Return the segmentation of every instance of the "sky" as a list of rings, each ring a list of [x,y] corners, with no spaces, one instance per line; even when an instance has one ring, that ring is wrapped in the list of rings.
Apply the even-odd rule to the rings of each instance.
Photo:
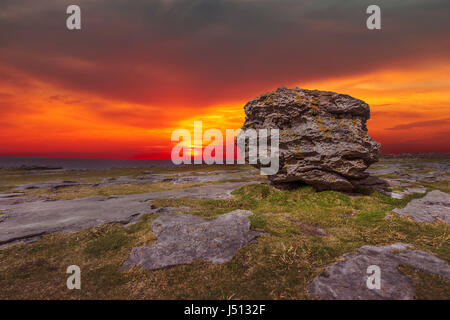
[[[371,118],[368,122],[369,134],[382,145],[382,153],[429,152],[450,153],[450,2],[446,0],[322,0],[38,0],[1,0],[0,5],[0,156],[34,156],[68,158],[106,158],[169,159],[173,144],[170,140],[172,132],[178,128],[192,129],[194,121],[203,121],[203,128],[239,129],[245,120],[243,107],[248,100],[281,86],[334,91],[351,95],[368,103],[371,108]],[[81,7],[82,30],[69,31],[66,27],[66,9],[72,3]],[[375,3],[381,7],[381,30],[367,30],[366,25],[366,7]]]

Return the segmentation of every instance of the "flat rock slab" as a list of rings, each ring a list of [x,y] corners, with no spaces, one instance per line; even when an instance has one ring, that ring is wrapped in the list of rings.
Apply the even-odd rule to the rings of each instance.
[[[10,207],[13,206],[24,203],[28,202],[32,202],[49,200],[51,199],[45,196],[38,197],[24,196],[15,196],[17,197],[1,198],[0,199],[0,210],[5,210]]]
[[[215,263],[223,263],[231,260],[239,248],[259,236],[261,232],[250,231],[250,221],[248,217],[254,213],[250,211],[242,210],[236,210],[221,216],[216,219],[205,219],[189,214],[181,214],[163,215],[151,222],[151,229],[158,239],[152,246],[144,246],[133,248],[128,258],[122,266],[123,271],[137,265],[145,269],[153,270],[175,265],[192,263],[197,260],[206,260]]]
[[[400,191],[394,191],[392,192],[388,192],[387,195],[388,195],[394,199],[403,199],[407,194],[407,193]]]
[[[411,193],[422,193],[420,194],[426,193],[426,189],[424,188],[410,187],[406,189],[406,192]]]
[[[375,175],[385,175],[387,174],[393,177],[388,181],[393,185],[404,186],[408,186],[412,183],[423,181],[433,182],[440,181],[446,181],[450,180],[450,177],[445,174],[450,171],[450,163],[448,160],[439,162],[437,158],[434,162],[422,161],[419,159],[414,159],[417,161],[406,163],[388,163],[378,164],[375,168],[370,168],[366,171]]]
[[[403,215],[413,217],[416,221],[421,222],[433,222],[437,220],[441,220],[450,223],[450,195],[446,193],[437,190],[433,190],[424,197],[420,199],[415,199],[409,202],[405,208],[401,209],[394,209],[393,212]]]
[[[180,198],[184,197],[195,198],[212,198],[217,199],[230,198],[232,191],[247,184],[246,182],[230,182],[206,186],[189,188],[178,190],[123,196],[101,197],[93,197],[70,200],[42,200],[18,202],[11,204],[0,203],[0,209],[6,213],[1,216],[0,225],[0,246],[14,242],[34,238],[50,233],[61,232],[74,232],[89,227],[115,222],[126,224],[136,220],[143,214],[152,212],[150,200],[158,198]],[[22,198],[12,198],[18,200]]]
[[[25,195],[22,193],[16,192],[14,193],[8,193],[0,194],[0,199],[6,199],[16,197]]]
[[[188,175],[184,173],[170,174],[148,174],[140,177],[134,178],[123,177],[103,179],[101,182],[93,184],[94,187],[101,187],[125,184],[142,183],[169,182],[176,184],[192,182],[210,182],[222,180],[239,180],[245,178],[255,177],[255,174],[251,174],[243,172],[241,176],[237,177],[231,176],[224,174],[216,174],[212,173],[211,175]]]
[[[212,175],[208,176],[206,175],[186,176],[182,176],[172,179],[172,183],[176,184],[180,183],[195,182],[208,182],[224,180],[240,180],[238,179],[249,177],[247,174],[246,176],[242,175],[241,177],[236,177],[228,176],[224,174],[218,174],[216,175]]]
[[[446,262],[431,254],[423,251],[415,250],[411,250],[407,244],[398,243],[393,245],[381,246],[363,246],[354,254],[344,254],[341,260],[331,265],[320,275],[315,278],[308,286],[308,291],[313,295],[323,299],[332,300],[414,300],[415,292],[412,280],[398,270],[399,265],[407,265],[418,270],[435,274],[448,278],[450,278],[450,267]],[[367,268],[372,265],[380,267],[381,289],[369,289],[366,282],[368,277]]]
[[[25,190],[35,189],[46,188],[50,188],[55,189],[73,186],[78,186],[83,185],[79,182],[75,181],[60,181],[56,180],[58,181],[51,181],[37,182],[22,184],[17,186],[16,190],[20,191]]]

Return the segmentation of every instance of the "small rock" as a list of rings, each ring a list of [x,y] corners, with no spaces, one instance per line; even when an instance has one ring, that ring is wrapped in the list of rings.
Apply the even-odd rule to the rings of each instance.
[[[409,187],[411,188],[407,188],[406,191],[410,193],[419,193],[421,194],[426,193],[426,189],[424,188],[417,188]]]
[[[403,199],[407,194],[407,193],[399,191],[394,191],[389,193],[390,197],[394,198],[395,199]]]
[[[411,250],[407,244],[398,243],[379,247],[375,246],[363,246],[354,254],[344,254],[339,261],[331,265],[321,274],[314,279],[308,286],[308,291],[313,295],[323,299],[334,300],[410,300],[414,299],[415,291],[412,280],[398,270],[399,265],[407,265],[418,270],[435,274],[448,278],[450,278],[450,266],[443,260],[432,254],[423,251],[415,250]],[[367,268],[372,265],[377,265],[381,271],[381,289],[368,289],[366,282],[368,277]]]
[[[407,216],[413,217],[416,221],[421,222],[433,222],[437,220],[441,220],[450,223],[450,195],[446,193],[437,190],[433,190],[424,197],[420,199],[415,199],[411,201],[402,209],[397,208],[392,211],[396,213]]]
[[[387,181],[389,185],[393,186],[402,187],[409,187],[410,185],[411,184],[407,183],[394,179],[386,179],[386,181]]]

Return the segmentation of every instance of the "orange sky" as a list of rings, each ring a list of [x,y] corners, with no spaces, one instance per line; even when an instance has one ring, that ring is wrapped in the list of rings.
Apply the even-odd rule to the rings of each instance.
[[[296,29],[283,32],[283,37],[274,37],[279,30],[273,27],[285,28],[283,20],[274,19],[271,10],[257,12],[261,22],[270,13],[269,27],[261,25],[261,30],[245,29],[226,19],[226,11],[217,10],[211,21],[199,14],[199,8],[193,8],[191,20],[182,22],[193,26],[187,31],[185,25],[174,26],[169,30],[151,28],[135,19],[137,13],[130,9],[130,16],[110,31],[103,29],[99,23],[105,16],[98,10],[98,20],[87,20],[86,29],[77,34],[67,32],[51,19],[38,19],[37,27],[31,28],[29,19],[18,19],[33,11],[25,11],[14,1],[0,19],[1,35],[5,39],[0,54],[0,156],[43,156],[48,157],[169,159],[172,145],[170,139],[172,131],[178,128],[193,129],[193,121],[203,121],[203,128],[236,129],[241,127],[245,118],[243,107],[246,101],[280,86],[326,90],[345,93],[365,101],[371,106],[371,118],[368,123],[369,132],[375,140],[382,142],[382,153],[425,152],[450,152],[450,62],[448,46],[441,41],[449,35],[409,33],[411,29],[387,19],[384,33],[370,34],[360,25],[360,7],[353,12],[354,24],[339,9],[337,2],[329,1],[331,7],[316,8],[308,1],[304,1],[317,17],[305,19],[302,28],[309,28],[292,41]],[[448,19],[435,15],[429,26],[438,30]],[[256,4],[243,2],[250,13]],[[337,13],[338,18],[327,16],[330,9]],[[230,17],[235,17],[237,11],[230,7]],[[53,6],[43,13],[54,14]],[[424,12],[414,7],[410,13]],[[162,17],[157,25],[164,26],[165,21]],[[171,17],[172,11],[160,11]],[[280,15],[290,12],[287,7]],[[338,50],[329,56],[330,50]]]
[[[179,127],[192,130],[194,121],[203,121],[203,128],[236,129],[241,127],[245,117],[243,106],[252,96],[247,97],[240,101],[230,101],[215,105],[209,105],[197,112],[192,108],[177,106],[161,108],[154,106],[127,103],[102,99],[93,95],[67,91],[36,81],[27,90],[27,94],[23,96],[21,88],[5,87],[1,89],[3,99],[16,106],[3,111],[0,136],[3,155],[38,155],[56,157],[143,158],[168,158],[172,144],[170,138],[172,131]],[[367,124],[372,137],[383,144],[385,152],[430,152],[437,151],[450,152],[450,109],[447,104],[450,99],[450,64],[410,70],[386,70],[350,77],[329,79],[315,82],[298,84],[292,83],[292,87],[297,85],[305,88],[327,90],[346,93],[365,101],[371,105],[371,118]],[[99,108],[110,111],[99,112]]]

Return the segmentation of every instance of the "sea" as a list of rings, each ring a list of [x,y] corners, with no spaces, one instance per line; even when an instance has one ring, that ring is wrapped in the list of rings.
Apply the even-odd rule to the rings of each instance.
[[[172,166],[174,165],[171,160],[152,160],[130,159],[72,159],[64,158],[60,159],[56,158],[34,157],[0,157],[0,168],[17,168],[23,166],[37,166],[60,167],[66,170],[102,169],[119,168],[146,168],[151,167]]]

